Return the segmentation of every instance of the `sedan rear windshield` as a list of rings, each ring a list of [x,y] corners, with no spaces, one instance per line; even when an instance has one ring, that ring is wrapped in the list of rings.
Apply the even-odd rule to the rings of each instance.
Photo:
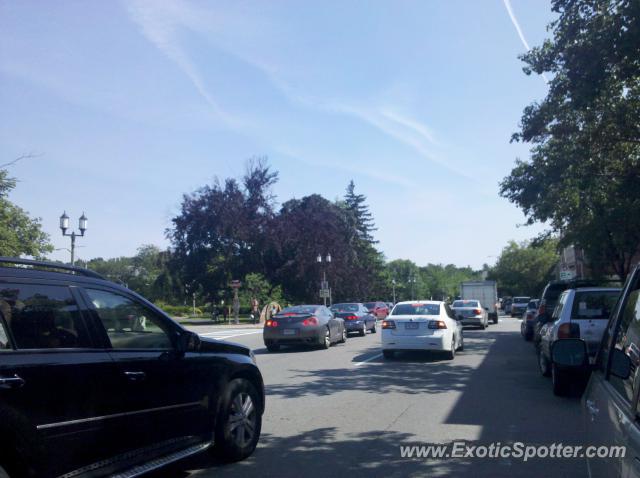
[[[530,300],[530,298],[528,297],[516,297],[513,299],[513,303],[522,304],[527,304]]]
[[[596,320],[608,320],[611,312],[619,296],[620,291],[585,291],[581,292],[577,292],[574,300],[571,318],[573,320],[585,320],[589,319]]]
[[[439,315],[440,311],[440,304],[398,304],[393,310],[392,315]]]
[[[278,315],[289,314],[314,314],[317,310],[317,306],[306,306],[302,305],[300,306],[296,306],[288,307],[279,312]]]
[[[453,302],[452,307],[456,308],[469,307],[479,307],[479,305],[478,301],[472,300],[458,300]]]
[[[364,304],[367,309],[371,309],[375,308],[376,304],[376,302],[369,302]]]
[[[332,312],[355,312],[359,311],[359,304],[349,303],[345,304],[336,304],[331,307]]]

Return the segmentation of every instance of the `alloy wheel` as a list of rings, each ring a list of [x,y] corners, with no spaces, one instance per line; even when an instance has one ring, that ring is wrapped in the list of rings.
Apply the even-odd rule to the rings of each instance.
[[[236,395],[231,404],[231,408],[227,423],[229,434],[236,445],[241,448],[244,447],[253,440],[256,428],[257,413],[251,397],[248,393],[243,392]]]

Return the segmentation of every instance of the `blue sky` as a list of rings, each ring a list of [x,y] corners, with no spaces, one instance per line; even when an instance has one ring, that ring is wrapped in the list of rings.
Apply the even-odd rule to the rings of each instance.
[[[279,202],[316,192],[332,200],[342,195],[350,179],[367,196],[378,226],[377,238],[388,259],[407,258],[420,263],[452,263],[477,267],[494,260],[508,240],[532,238],[541,227],[518,227],[525,221],[521,212],[498,195],[498,182],[509,172],[516,157],[527,157],[528,145],[508,143],[526,105],[546,95],[544,78],[524,75],[517,56],[525,51],[523,40],[533,46],[541,43],[552,15],[548,2],[540,0],[302,1],[55,1],[0,2],[0,164],[26,153],[37,153],[10,169],[21,182],[10,198],[41,220],[57,249],[70,246],[59,234],[58,218],[65,209],[74,223],[84,210],[90,221],[87,236],[79,241],[81,258],[132,255],[140,244],[168,245],[163,233],[180,207],[181,196],[219,177],[241,176],[247,157],[266,156],[282,178],[275,189]],[[56,251],[53,257],[67,259],[67,251]]]

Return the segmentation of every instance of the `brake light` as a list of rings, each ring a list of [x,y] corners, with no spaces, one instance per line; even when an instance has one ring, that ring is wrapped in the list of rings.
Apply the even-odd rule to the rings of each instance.
[[[318,320],[317,318],[313,316],[303,320],[302,325],[305,326],[313,326],[318,325]]]
[[[433,320],[429,322],[428,327],[430,329],[447,329],[446,323],[443,321],[437,320]]]
[[[395,321],[391,320],[383,320],[382,324],[382,328],[385,329],[395,329],[396,327],[396,325]]]
[[[572,338],[579,338],[580,335],[579,330],[579,325],[575,323],[566,323],[559,326],[558,329],[557,335],[559,339]]]
[[[348,315],[350,316],[345,316],[344,319],[347,320],[356,320],[357,318],[357,316],[353,315]]]
[[[474,315],[478,315],[482,314],[482,313],[481,309],[474,309],[473,311]]]
[[[274,320],[267,320],[265,324],[266,327],[276,327],[278,326],[278,322]]]

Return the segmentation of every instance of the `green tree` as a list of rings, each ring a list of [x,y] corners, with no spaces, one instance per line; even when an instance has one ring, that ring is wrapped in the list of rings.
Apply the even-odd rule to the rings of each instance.
[[[558,242],[554,239],[548,239],[540,241],[526,241],[519,243],[512,241],[503,249],[496,264],[489,272],[488,279],[497,280],[500,295],[521,295],[535,297],[540,295],[545,285],[553,276],[554,269],[559,260],[557,249]]]
[[[344,207],[351,212],[354,222],[354,227],[357,232],[357,237],[362,241],[371,244],[375,243],[372,233],[377,230],[373,217],[366,202],[366,196],[362,194],[355,194],[355,184],[352,179],[347,187],[344,199]]]
[[[545,222],[560,236],[562,245],[574,244],[584,249],[593,266],[601,271],[612,271],[624,279],[629,271],[640,244],[640,216],[634,213],[640,208],[640,64],[640,3],[636,0],[554,0],[551,8],[560,15],[549,27],[553,37],[523,56],[526,74],[547,72],[552,77],[546,99],[525,108],[521,123],[521,131],[514,135],[513,140],[528,142],[533,145],[530,161],[518,161],[511,173],[501,184],[500,193],[524,210],[528,223]]]
[[[16,186],[16,180],[9,176],[7,169],[0,169],[0,255],[13,257],[26,256],[37,258],[42,258],[54,249],[49,240],[49,236],[42,229],[39,218],[31,218],[27,212],[9,200],[8,195]]]

